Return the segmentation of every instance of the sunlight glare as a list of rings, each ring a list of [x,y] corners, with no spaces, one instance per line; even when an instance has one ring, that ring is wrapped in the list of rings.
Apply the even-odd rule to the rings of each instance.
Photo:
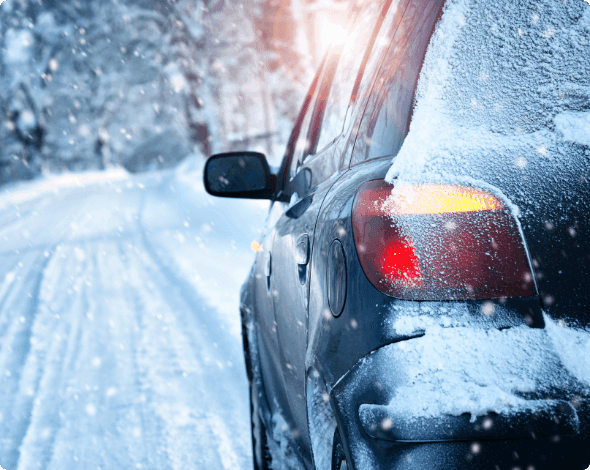
[[[344,26],[337,24],[329,22],[324,22],[320,27],[320,41],[321,49],[324,50],[330,46],[341,46],[345,43],[347,35],[347,30]]]

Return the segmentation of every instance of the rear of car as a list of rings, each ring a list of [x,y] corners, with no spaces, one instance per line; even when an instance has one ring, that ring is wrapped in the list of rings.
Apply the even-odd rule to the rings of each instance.
[[[270,175],[262,154],[225,154],[209,161],[210,191],[219,195],[273,199],[267,226],[258,244],[257,260],[241,294],[245,349],[251,388],[255,468],[280,467],[332,469],[409,469],[586,468],[590,463],[590,247],[588,239],[590,160],[590,6],[580,0],[555,1],[412,0],[364,1],[353,5],[349,40],[335,45],[324,61],[301,111],[278,175]]]
[[[588,229],[590,169],[590,7],[583,2],[507,2],[447,1],[431,38],[438,12],[427,14],[432,2],[398,5],[404,12],[397,28],[390,30],[390,47],[380,54],[381,67],[372,78],[372,87],[354,134],[355,144],[350,153],[350,170],[337,181],[324,201],[316,232],[316,258],[327,257],[312,285],[308,367],[326,383],[349,468],[585,468],[590,464],[589,427],[590,345],[590,281]],[[330,267],[337,255],[346,262],[346,287],[339,286]],[[333,310],[329,292],[345,292],[344,307]],[[334,240],[342,246],[342,254],[334,255]]]

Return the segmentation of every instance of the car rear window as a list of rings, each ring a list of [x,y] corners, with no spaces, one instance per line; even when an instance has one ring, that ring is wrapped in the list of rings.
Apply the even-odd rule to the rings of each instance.
[[[348,34],[344,43],[335,45],[332,60],[337,61],[335,74],[326,101],[317,145],[317,149],[320,151],[332,142],[341,134],[347,110],[351,99],[354,86],[367,48],[371,40],[374,26],[377,22],[378,17],[382,10],[382,2],[378,0],[366,0],[360,3],[360,11],[357,15],[355,25]]]
[[[377,75],[362,122],[353,157],[352,164],[386,155],[395,155],[399,150],[407,134],[417,79],[434,26],[443,1],[421,0],[410,2],[399,25],[394,25],[389,32],[390,45],[382,61],[382,65]]]

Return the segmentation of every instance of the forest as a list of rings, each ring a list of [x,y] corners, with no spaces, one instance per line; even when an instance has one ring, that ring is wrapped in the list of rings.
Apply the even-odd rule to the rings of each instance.
[[[215,152],[247,148],[265,151],[273,165],[279,162],[292,124],[332,27],[344,21],[346,2],[331,0],[251,0],[245,1],[215,0],[111,0],[107,1],[53,0],[5,0],[0,7],[0,107],[3,117],[0,123],[0,183],[33,178],[43,174],[123,167],[132,173],[172,167],[189,154],[208,155]]]

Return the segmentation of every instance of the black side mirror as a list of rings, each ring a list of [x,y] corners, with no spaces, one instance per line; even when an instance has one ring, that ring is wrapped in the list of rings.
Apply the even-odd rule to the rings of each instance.
[[[275,191],[276,177],[271,174],[265,157],[262,153],[246,151],[242,152],[233,152],[214,155],[207,160],[204,171],[204,183],[206,191],[211,195],[225,197],[259,199],[271,199]]]

